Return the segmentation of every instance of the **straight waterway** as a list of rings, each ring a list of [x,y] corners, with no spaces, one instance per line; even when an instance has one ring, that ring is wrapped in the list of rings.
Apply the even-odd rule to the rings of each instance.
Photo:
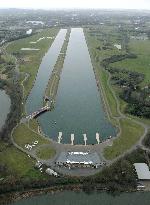
[[[26,104],[26,109],[28,114],[29,114],[37,110],[42,107],[43,107],[43,99],[45,92],[46,87],[50,76],[57,59],[64,41],[66,34],[67,30],[65,29],[61,29],[57,35],[51,47],[50,47],[48,51],[43,58],[37,74],[37,76],[33,87],[28,97]]]
[[[7,119],[7,114],[9,113],[10,109],[11,102],[9,97],[5,92],[4,90],[0,90],[0,130],[5,123],[6,117]]]
[[[98,91],[94,74],[89,54],[84,35],[82,28],[72,28],[68,46],[64,64],[57,95],[55,108],[53,111],[44,113],[38,118],[42,129],[45,134],[53,139],[57,141],[59,132],[62,132],[63,135],[61,143],[70,143],[71,133],[75,134],[75,144],[84,144],[83,134],[87,135],[87,144],[96,144],[96,132],[98,132],[103,140],[110,136],[115,136],[116,132],[115,128],[111,124],[108,120],[105,113],[102,100]],[[39,70],[35,84],[31,92],[27,102],[27,111],[30,112],[34,111],[41,106],[45,88],[49,78],[51,72],[55,63],[61,47],[63,42],[66,31],[61,30],[45,57],[44,57]]]

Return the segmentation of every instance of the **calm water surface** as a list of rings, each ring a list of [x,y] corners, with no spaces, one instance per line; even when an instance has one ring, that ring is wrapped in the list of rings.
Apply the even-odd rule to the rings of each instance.
[[[50,194],[34,197],[28,199],[24,199],[18,202],[11,204],[14,205],[92,205],[90,204],[99,205],[149,205],[150,203],[150,194],[149,192],[141,193],[124,193],[120,195],[116,196],[113,196],[104,192],[105,193],[93,193],[89,195],[86,194],[81,192],[78,193],[66,191],[64,192],[63,192],[55,194]]]
[[[63,138],[62,143],[70,143],[70,137],[71,133],[75,133],[75,144],[83,144],[83,134],[86,133],[88,139],[87,143],[92,144],[96,143],[96,137],[95,139],[96,132],[99,132],[102,138],[104,139],[110,136],[115,136],[116,132],[115,128],[112,126],[106,117],[104,109],[103,104],[98,91],[94,74],[89,54],[84,35],[83,29],[79,28],[75,28],[71,30],[71,35],[69,41],[68,47],[60,82],[59,85],[55,108],[52,112],[48,112],[43,114],[38,118],[43,131],[47,135],[57,141],[59,131],[63,133]],[[39,108],[42,104],[43,94],[45,90],[48,80],[61,48],[66,32],[66,30],[61,30],[45,57],[44,57],[39,70],[35,84],[31,92],[27,101],[27,109],[28,113],[32,112]]]
[[[6,91],[0,90],[0,130],[4,124],[7,117],[8,112],[9,114],[11,102],[9,96],[4,92]]]
[[[95,135],[98,131],[103,139],[104,139],[111,135],[111,136],[115,135],[115,130],[113,126],[109,123],[105,115],[103,104],[98,91],[93,70],[89,54],[84,35],[83,30],[84,29],[76,28],[71,30],[71,34],[69,42],[66,56],[59,86],[55,109],[51,112],[46,113],[40,117],[40,122],[42,126],[44,133],[56,140],[58,136],[58,132],[63,132],[63,143],[70,143],[70,137],[71,133],[75,133],[75,144],[83,144],[83,134],[86,133],[87,134],[88,142],[89,144],[96,143]]]
[[[67,30],[62,28],[56,37],[52,45],[46,54],[43,58],[39,69],[35,83],[31,91],[26,103],[26,109],[28,113],[35,111],[43,106],[43,99],[45,92],[46,87],[51,73],[55,64],[59,54],[65,38]]]

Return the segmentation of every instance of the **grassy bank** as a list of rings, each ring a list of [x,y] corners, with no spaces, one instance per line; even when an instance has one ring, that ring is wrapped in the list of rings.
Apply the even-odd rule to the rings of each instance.
[[[35,119],[31,119],[28,123],[28,124],[30,128],[31,129],[35,131],[36,132],[40,131],[38,129],[39,125],[37,120]]]
[[[55,100],[57,93],[60,77],[62,71],[65,58],[68,44],[71,30],[69,29],[68,28],[67,33],[63,44],[59,55],[57,59],[56,63],[54,67],[51,75],[46,88],[45,92],[45,96],[47,96],[52,102],[51,104],[52,108],[53,108]]]
[[[55,156],[56,152],[54,148],[50,147],[42,147],[38,149],[36,153],[37,157],[41,158],[39,159],[47,160]]]
[[[52,29],[46,29],[39,33],[34,35],[27,38],[26,38],[11,42],[12,43],[8,45],[7,50],[8,53],[15,55],[18,61],[19,68],[20,72],[29,73],[30,76],[29,77],[25,83],[24,81],[24,89],[25,87],[24,97],[26,98],[30,91],[33,85],[34,79],[35,81],[36,74],[39,68],[39,66],[44,55],[47,51],[48,49],[51,45],[59,30],[60,29],[54,28],[50,28]],[[22,51],[21,48],[36,48],[41,50],[33,51]],[[39,41],[36,41],[41,38],[43,37],[53,37],[51,38],[46,38]],[[35,43],[30,43],[32,42],[37,42]]]
[[[37,170],[34,169],[35,162],[36,161],[30,158],[25,154],[20,151],[12,145],[7,144],[1,141],[0,144],[1,142],[0,151],[1,149],[0,156],[0,160],[1,166],[4,165],[5,165],[6,168],[4,172],[2,171],[1,170],[0,177],[4,178],[2,182],[6,182],[10,180],[12,178],[13,181],[13,178],[19,178],[24,177],[22,178],[37,179],[43,179],[47,177],[47,176],[42,174]]]
[[[123,55],[127,52],[123,49],[117,51],[114,47],[115,40],[116,42],[119,37],[121,39],[120,32],[119,34],[110,26],[111,30],[110,34],[105,27],[103,27],[102,33],[100,29],[101,28],[94,27],[89,29],[85,29],[85,34],[93,66],[96,72],[95,72],[99,81],[103,92],[103,96],[106,106],[105,106],[108,112],[110,120],[111,120],[112,124],[117,125],[118,125],[116,118],[120,116],[117,109],[117,102],[118,100],[118,104],[121,111],[124,111],[124,107],[127,106],[125,102],[119,98],[119,90],[114,87],[109,80],[109,76],[108,73],[101,65],[102,60],[110,57],[113,55]],[[114,140],[112,147],[108,147],[104,150],[104,154],[107,159],[112,159],[122,154],[127,150],[129,149],[137,142],[144,132],[144,129],[140,125],[136,123],[132,120],[131,120],[127,118],[124,119],[120,119],[120,123],[119,124],[121,132],[118,138]],[[104,36],[104,35],[106,31],[107,31],[107,36]],[[121,41],[116,43],[121,44]],[[123,62],[119,61],[118,64]],[[116,97],[113,97],[115,93]],[[112,36],[113,33],[113,38]]]
[[[36,132],[32,131],[33,130],[29,128],[27,124],[19,124],[15,129],[13,133],[13,138],[15,142],[18,145],[25,149],[25,144],[33,144],[34,141],[38,141],[38,145],[36,145],[36,147],[43,144],[50,144],[50,141],[40,135]]]
[[[115,99],[111,89],[108,85],[109,77],[108,73],[102,68],[98,70],[99,77],[104,90],[105,90],[105,96],[106,96],[105,100],[106,100],[108,105],[110,109],[110,116],[114,117],[118,117],[119,115],[117,109],[117,103]]]
[[[132,120],[126,119],[122,119],[120,120],[121,130],[121,134],[118,138],[113,141],[113,145],[111,147],[107,147],[104,151],[104,156],[108,159],[112,159],[116,157],[117,157],[122,154],[127,150],[131,148],[140,138],[142,135],[144,131],[144,128],[143,128],[136,123],[135,124]]]

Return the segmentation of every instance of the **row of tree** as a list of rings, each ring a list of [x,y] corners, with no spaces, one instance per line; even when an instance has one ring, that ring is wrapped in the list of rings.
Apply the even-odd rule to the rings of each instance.
[[[113,63],[127,59],[134,59],[138,57],[134,54],[132,53],[127,53],[127,54],[113,55],[110,57],[103,60],[102,59],[101,66],[104,67],[106,70],[108,68],[110,63]]]
[[[5,89],[7,93],[10,97],[11,101],[11,105],[9,115],[8,113],[7,118],[5,124],[2,128],[0,132],[0,139],[3,139],[5,141],[10,141],[10,136],[12,129],[16,126],[20,119],[22,110],[21,101],[22,103],[22,91],[20,86],[16,83],[9,82],[5,80],[0,80],[0,87],[1,89]]]
[[[112,83],[120,86],[121,87],[131,87],[132,89],[136,89],[140,83],[144,80],[144,74],[139,73],[134,71],[130,71],[126,69],[117,68],[113,67],[109,67],[107,70],[111,73],[111,77]]]
[[[128,69],[115,68],[110,66],[110,63],[115,63],[113,62],[121,61],[128,58],[136,58],[136,55],[129,53],[130,54],[118,55],[114,55],[109,58],[104,59],[101,63],[102,66],[110,72],[112,77],[111,76],[112,83],[118,85],[121,89],[120,97],[125,101],[127,102],[127,105],[125,111],[126,112],[133,115],[141,117],[150,118],[150,85],[146,86],[145,88],[141,88],[140,84],[144,79],[144,74],[132,71],[126,70]]]

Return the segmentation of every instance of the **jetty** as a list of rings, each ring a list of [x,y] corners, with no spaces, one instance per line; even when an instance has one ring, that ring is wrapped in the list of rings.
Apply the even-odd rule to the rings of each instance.
[[[62,138],[62,132],[59,132],[58,138],[58,142],[60,145]]]
[[[74,134],[71,134],[71,145],[74,145]]]
[[[87,138],[86,134],[83,134],[85,146],[87,145]]]
[[[100,144],[100,137],[99,133],[96,133],[96,139],[98,144]]]

